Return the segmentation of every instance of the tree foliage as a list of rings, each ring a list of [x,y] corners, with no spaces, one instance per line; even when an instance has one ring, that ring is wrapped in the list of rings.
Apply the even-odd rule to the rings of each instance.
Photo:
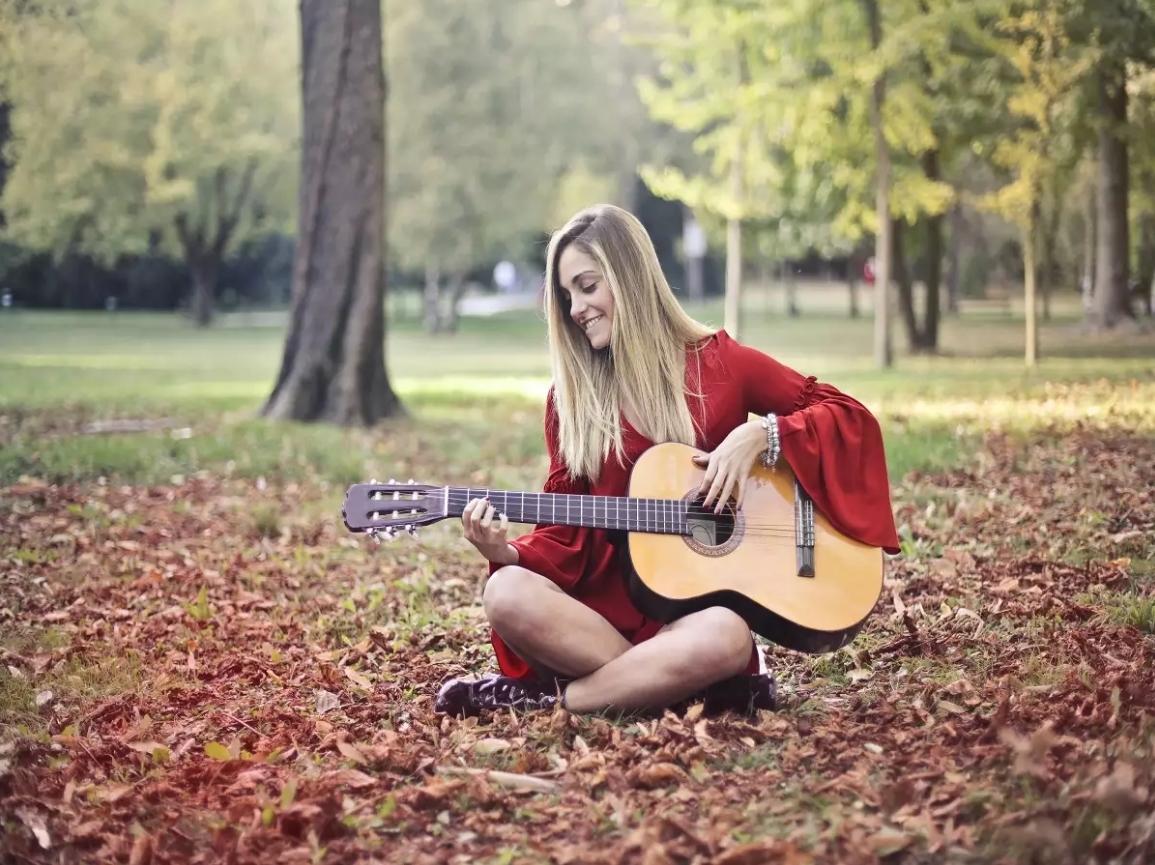
[[[16,242],[58,254],[81,250],[109,263],[125,255],[159,250],[186,259],[194,279],[193,313],[203,324],[210,316],[216,269],[223,257],[249,237],[286,227],[293,211],[299,118],[295,90],[298,49],[292,3],[287,0],[253,0],[239,5],[228,0],[72,0],[69,4],[43,5],[9,19],[11,41],[3,65],[3,88],[12,104],[12,137],[6,155],[13,166],[0,205],[8,219],[7,235]]]
[[[613,3],[563,5],[525,0],[490,0],[477,4],[452,0],[396,0],[386,23],[386,57],[389,81],[389,238],[391,255],[397,267],[426,273],[429,302],[442,304],[441,289],[459,292],[469,271],[503,257],[525,258],[530,244],[559,221],[558,200],[575,209],[604,197],[617,198],[623,166],[620,154],[644,136],[647,117],[618,80],[626,62],[612,31],[622,25],[612,14]],[[440,312],[451,314],[454,296]],[[430,327],[446,326],[435,314]]]

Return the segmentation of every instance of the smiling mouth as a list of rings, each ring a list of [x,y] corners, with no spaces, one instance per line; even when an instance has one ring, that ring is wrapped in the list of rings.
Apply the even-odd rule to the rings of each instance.
[[[581,325],[583,330],[587,331],[595,324],[603,319],[605,315],[599,315],[595,317],[586,321]]]

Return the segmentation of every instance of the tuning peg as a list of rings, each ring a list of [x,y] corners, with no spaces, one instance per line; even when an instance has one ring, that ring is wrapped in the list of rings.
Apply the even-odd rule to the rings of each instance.
[[[411,538],[416,540],[418,537],[418,530],[417,526],[413,525],[407,525],[406,530]]]
[[[371,478],[373,479],[370,479],[369,483],[375,486],[378,482],[376,478]]]
[[[397,483],[397,481],[393,478],[392,478],[387,482],[391,485],[393,485]]]

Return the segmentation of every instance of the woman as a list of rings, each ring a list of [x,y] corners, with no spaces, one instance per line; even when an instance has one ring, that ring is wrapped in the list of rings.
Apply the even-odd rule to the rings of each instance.
[[[785,460],[819,508],[837,529],[865,543],[898,552],[881,431],[874,417],[859,402],[695,321],[684,312],[664,278],[650,238],[636,218],[615,206],[598,206],[580,212],[550,240],[544,297],[553,377],[545,408],[545,440],[551,462],[545,492],[626,496],[631,465],[645,449],[659,442],[677,441],[702,449],[704,506],[719,509],[732,495],[740,507],[746,480],[755,461]],[[563,706],[573,712],[659,710],[702,696],[707,710],[774,708],[774,683],[743,619],[724,607],[709,608],[665,625],[647,618],[632,604],[618,560],[614,533],[596,529],[543,525],[515,540],[507,539],[508,520],[484,500],[473,500],[462,516],[465,536],[491,565],[483,602],[502,675],[477,681],[450,679],[437,695],[436,711],[473,715],[486,708]]]

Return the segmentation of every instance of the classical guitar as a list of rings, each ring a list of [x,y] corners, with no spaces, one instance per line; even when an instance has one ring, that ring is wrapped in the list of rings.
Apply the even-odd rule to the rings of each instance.
[[[632,468],[627,497],[524,492],[397,482],[355,484],[347,490],[342,512],[347,530],[394,537],[398,532],[460,516],[470,499],[486,496],[511,523],[577,526],[626,532],[621,548],[631,596],[640,610],[655,620],[667,622],[694,611],[719,604],[741,615],[754,632],[779,645],[805,653],[831,652],[847,644],[858,633],[881,595],[884,567],[883,550],[854,541],[832,527],[783,462],[773,472],[756,463],[748,482],[742,509],[736,509],[733,498],[719,515],[702,507],[696,492],[705,470],[690,459],[698,450],[679,444],[660,444],[645,451]]]

